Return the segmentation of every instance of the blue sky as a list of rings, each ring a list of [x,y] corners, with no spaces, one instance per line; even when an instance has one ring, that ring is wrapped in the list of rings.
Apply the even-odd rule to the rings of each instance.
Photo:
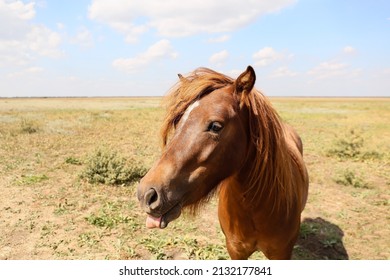
[[[30,1],[0,0],[0,97],[45,96],[162,96],[177,80],[177,73],[185,74],[199,67],[208,67],[236,78],[249,65],[253,66],[257,74],[256,86],[269,96],[390,96],[390,0],[367,1],[351,0],[230,0],[216,1],[204,0],[186,1],[170,0],[116,1],[106,0],[57,1],[45,0]]]

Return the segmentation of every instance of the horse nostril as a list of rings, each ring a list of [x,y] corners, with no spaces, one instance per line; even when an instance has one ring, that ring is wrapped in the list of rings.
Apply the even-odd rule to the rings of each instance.
[[[158,194],[155,189],[154,190],[153,188],[146,192],[145,197],[145,201],[147,206],[152,209],[155,208],[156,208],[157,205],[153,205],[158,199]]]

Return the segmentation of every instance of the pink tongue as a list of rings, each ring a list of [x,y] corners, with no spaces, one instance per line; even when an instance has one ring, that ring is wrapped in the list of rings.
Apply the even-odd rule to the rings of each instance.
[[[146,221],[146,227],[150,229],[153,228],[159,228],[160,226],[162,216],[161,218],[161,216],[157,218],[152,216],[148,215]]]

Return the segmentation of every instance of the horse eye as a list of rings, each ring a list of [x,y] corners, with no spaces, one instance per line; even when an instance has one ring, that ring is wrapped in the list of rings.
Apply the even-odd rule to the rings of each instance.
[[[222,130],[223,126],[221,123],[217,122],[211,122],[208,127],[208,131],[215,133],[219,133]]]

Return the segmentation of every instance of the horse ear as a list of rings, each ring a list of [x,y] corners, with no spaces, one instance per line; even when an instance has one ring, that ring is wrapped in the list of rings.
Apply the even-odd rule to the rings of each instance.
[[[236,80],[234,84],[235,86],[236,93],[241,94],[248,94],[253,88],[255,83],[256,77],[254,69],[250,66],[248,66],[245,72],[242,73]]]
[[[240,107],[241,109],[244,104],[246,104],[249,106],[248,100],[248,96],[252,89],[253,89],[256,79],[256,75],[254,69],[250,66],[248,66],[246,70],[238,77],[234,83],[235,91],[236,94],[240,95]]]
[[[182,82],[186,80],[183,76],[183,75],[179,73],[178,76],[180,81]]]

